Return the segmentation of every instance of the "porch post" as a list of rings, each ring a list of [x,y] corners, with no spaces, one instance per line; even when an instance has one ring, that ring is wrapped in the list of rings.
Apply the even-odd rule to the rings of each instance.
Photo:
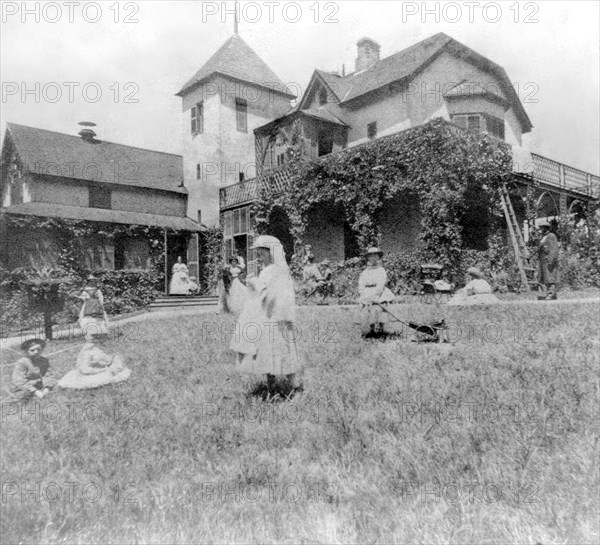
[[[196,260],[197,264],[196,269],[196,283],[199,287],[200,285],[200,257],[199,253],[200,249],[199,242],[199,234],[200,233],[196,232],[192,235],[195,237],[195,242]]]
[[[168,295],[168,264],[167,241],[167,228],[165,227],[163,231],[164,233],[164,287],[165,295]]]

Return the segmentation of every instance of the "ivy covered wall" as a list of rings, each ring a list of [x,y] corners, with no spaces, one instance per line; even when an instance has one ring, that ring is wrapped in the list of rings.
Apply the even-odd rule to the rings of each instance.
[[[288,214],[296,261],[305,242],[311,209],[320,205],[340,207],[362,250],[382,242],[382,213],[387,202],[399,196],[418,200],[420,209],[420,226],[417,245],[424,256],[454,269],[460,266],[462,250],[467,246],[464,234],[472,239],[475,235],[473,215],[481,217],[481,222],[489,228],[484,238],[504,222],[498,199],[498,187],[512,176],[512,153],[508,145],[487,135],[464,132],[440,117],[421,126],[313,161],[302,161],[302,139],[292,140],[291,156],[296,158],[289,165],[291,180],[287,191],[275,196],[259,187],[259,198],[253,207],[253,219],[256,233],[265,233],[270,229],[269,220],[273,207],[281,207]],[[479,243],[480,248],[488,246],[486,240]]]

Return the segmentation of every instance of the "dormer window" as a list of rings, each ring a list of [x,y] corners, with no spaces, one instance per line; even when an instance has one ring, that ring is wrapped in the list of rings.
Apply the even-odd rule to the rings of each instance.
[[[499,139],[504,139],[505,135],[504,126],[504,121],[488,114],[478,113],[474,114],[456,114],[451,116],[452,122],[459,127],[467,131],[478,133],[484,132]]]
[[[497,138],[504,140],[505,136],[505,132],[504,121],[495,117],[489,115],[485,115],[486,120],[487,132],[491,135]]]
[[[319,105],[323,105],[327,103],[327,90],[323,87],[321,87],[319,91],[318,99],[319,103]]]
[[[473,132],[479,133],[481,131],[480,114],[471,114],[467,115],[461,114],[459,115],[453,115],[452,118],[453,123],[457,125],[458,127],[468,131]]]

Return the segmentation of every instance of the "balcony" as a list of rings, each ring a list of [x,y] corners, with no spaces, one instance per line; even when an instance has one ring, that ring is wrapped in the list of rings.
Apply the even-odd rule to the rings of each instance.
[[[531,174],[536,181],[553,186],[557,188],[570,191],[593,198],[600,198],[600,177],[557,162],[532,152],[533,169],[529,169],[528,174]]]
[[[567,191],[577,194],[578,196],[596,199],[600,198],[600,177],[571,167],[531,152],[532,163],[529,163],[523,173],[532,176],[535,181],[554,187],[558,190]],[[258,177],[234,184],[220,189],[220,211],[233,208],[254,202],[259,197],[259,183],[267,192],[278,194],[284,191],[290,179],[289,167],[281,166],[270,170]],[[462,129],[449,124],[451,130],[460,133]],[[389,138],[397,135],[397,133],[382,138]],[[345,149],[336,153],[345,153]]]
[[[287,186],[290,178],[290,172],[287,167],[279,167],[268,171],[263,175],[228,186],[220,189],[220,207],[221,211],[251,203],[255,201],[259,195],[259,185],[270,194],[279,194],[283,192]]]

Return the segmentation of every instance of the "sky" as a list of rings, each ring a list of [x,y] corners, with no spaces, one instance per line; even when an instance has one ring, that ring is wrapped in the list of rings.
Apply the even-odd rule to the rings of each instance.
[[[505,68],[535,128],[523,140],[529,150],[595,174],[600,173],[599,1],[404,2],[391,0],[376,2],[366,0],[279,2],[240,2],[239,34],[285,84],[304,90],[314,69],[353,71],[357,40],[367,35],[381,44],[381,59],[441,31]],[[99,139],[177,154],[183,151],[183,129],[188,130],[189,118],[181,115],[181,99],[174,94],[234,32],[233,2],[168,1],[101,2],[2,2],[0,128],[4,139],[6,121],[76,135],[81,121],[93,121]]]

